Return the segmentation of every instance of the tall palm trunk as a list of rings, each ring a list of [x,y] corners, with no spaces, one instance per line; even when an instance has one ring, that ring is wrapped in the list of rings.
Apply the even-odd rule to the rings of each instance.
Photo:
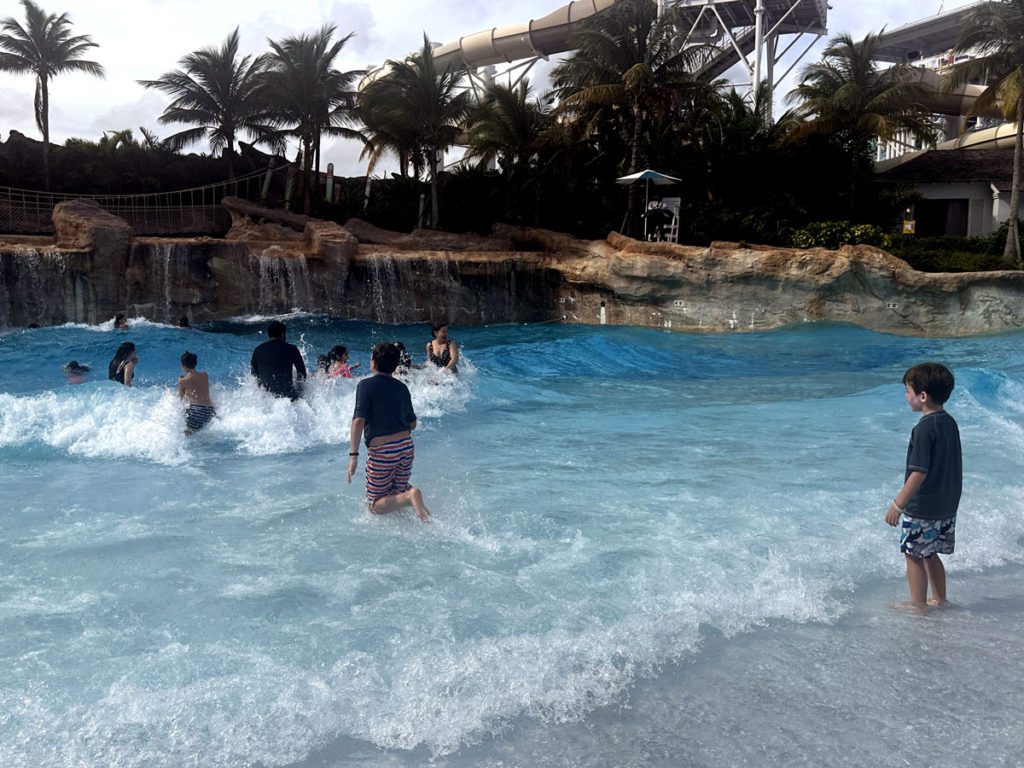
[[[636,173],[638,169],[640,153],[640,146],[643,126],[644,114],[639,105],[634,105],[634,123],[631,150],[630,163],[627,175]],[[629,235],[633,232],[638,191],[638,184],[629,184],[626,219],[623,224],[623,234]]]
[[[237,182],[234,181],[235,177],[235,168],[234,161],[235,157],[234,142],[234,134],[227,136],[226,150],[228,170],[228,177],[231,181],[231,185],[230,189],[232,195],[237,196]]]
[[[308,216],[311,212],[312,194],[312,184],[314,141],[313,137],[309,136],[304,139],[303,176],[303,194],[304,198],[303,205],[303,213]]]
[[[39,116],[40,126],[43,138],[43,161],[44,187],[45,191],[49,192],[51,188],[50,159],[49,149],[50,145],[49,140],[48,109],[48,83],[46,77],[40,77],[40,112]]]
[[[1024,96],[1018,99],[1016,114],[1016,130],[1010,203],[1007,238],[1003,255],[1004,262],[1019,269],[1023,267],[1019,241],[1018,223],[1022,145],[1024,145]]]
[[[430,157],[429,161],[431,180],[431,228],[436,229],[438,226],[439,210],[438,199],[438,180],[437,176],[438,170],[438,152],[437,148],[432,146],[430,150]]]

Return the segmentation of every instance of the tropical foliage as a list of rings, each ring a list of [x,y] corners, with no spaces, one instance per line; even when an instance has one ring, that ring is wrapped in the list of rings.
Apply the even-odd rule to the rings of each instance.
[[[389,228],[407,228],[422,218],[425,194],[429,194],[429,225],[485,232],[498,220],[570,231],[586,237],[603,237],[612,227],[636,232],[638,187],[619,187],[615,178],[648,166],[684,180],[668,194],[680,197],[680,241],[698,243],[719,239],[802,245],[885,241],[878,233],[892,232],[896,214],[908,201],[908,189],[875,183],[870,149],[876,137],[932,140],[932,122],[921,105],[925,95],[907,66],[876,67],[877,35],[856,41],[844,34],[831,40],[821,61],[804,68],[802,81],[789,96],[793,110],[775,123],[766,94],[745,95],[700,74],[711,51],[701,47],[679,48],[674,10],[659,14],[656,0],[624,0],[577,26],[570,53],[553,70],[554,91],[537,97],[526,79],[471,86],[454,58],[437,59],[429,40],[409,58],[389,61],[370,76],[338,66],[351,35],[340,35],[334,25],[269,42],[266,54],[243,54],[237,28],[218,46],[186,54],[175,70],[141,83],[171,97],[160,122],[180,126],[166,139],[126,129],[107,131],[96,143],[73,139],[55,151],[63,188],[69,191],[167,189],[172,168],[192,168],[205,182],[264,166],[271,160],[242,142],[243,137],[278,151],[297,144],[301,183],[291,202],[304,211],[340,219],[357,214]],[[1000,0],[980,7],[960,44],[981,50],[983,57],[955,68],[951,83],[977,79],[984,71],[997,75],[976,109],[998,107],[1011,116],[1022,108],[1022,0]],[[37,117],[47,139],[45,85],[55,73],[77,69],[101,74],[98,63],[82,61],[81,53],[95,45],[87,38],[71,36],[67,16],[48,16],[26,0],[26,25],[7,18],[0,34],[0,69],[37,74]],[[371,175],[388,155],[398,159],[395,178],[354,179],[335,185],[336,196],[327,202],[313,192],[324,141],[334,137],[359,140]],[[39,177],[39,163],[22,160],[0,143],[0,184]],[[47,146],[13,134],[7,145],[34,157]],[[463,161],[445,169],[442,158],[454,144],[468,147]],[[175,154],[201,140],[218,159]],[[43,40],[52,52],[32,58],[36,39]],[[922,254],[921,264],[945,263]],[[987,251],[965,265],[993,258]],[[1006,247],[1018,239],[1011,226]],[[1012,201],[1019,199],[1019,169]]]
[[[649,156],[644,139],[645,122],[663,117],[677,110],[689,90],[706,90],[709,84],[698,79],[693,74],[708,55],[708,50],[699,46],[681,47],[676,42],[675,12],[671,9],[659,14],[658,5],[650,0],[624,0],[607,12],[587,19],[573,41],[576,50],[553,71],[553,81],[560,100],[560,111],[593,126],[595,122],[612,121],[628,138],[628,158],[622,169],[624,175],[636,172]],[[637,186],[629,187],[628,216],[636,212]]]
[[[303,205],[308,214],[312,203],[313,169],[319,170],[321,144],[323,135],[363,140],[362,134],[356,130],[354,85],[364,73],[360,71],[342,71],[336,68],[336,60],[353,33],[336,39],[336,25],[326,24],[315,33],[286,37],[279,41],[268,41],[271,48],[270,66],[266,76],[265,96],[271,118],[278,127],[275,136],[280,144],[289,137],[299,140],[303,162]]]
[[[880,46],[878,35],[870,34],[857,43],[846,33],[829,40],[821,61],[806,66],[802,72],[802,80],[787,97],[796,107],[790,115],[790,139],[798,139],[814,133],[822,133],[832,137],[852,153],[868,153],[876,137],[886,141],[907,134],[928,143],[934,142],[935,134],[930,112],[924,105],[927,94],[910,64],[898,64],[883,69],[876,64]]]
[[[1004,0],[980,5],[972,11],[963,29],[955,51],[978,53],[977,57],[955,65],[948,76],[948,86],[954,88],[969,82],[987,82],[988,86],[975,102],[971,110],[977,115],[997,106],[1005,118],[1015,120],[1016,133],[1009,221],[1003,255],[1004,266],[1024,268],[1018,225],[1021,179],[1022,147],[1024,140],[1024,4],[1018,0]]]
[[[12,17],[5,18],[0,25],[0,71],[34,74],[36,81],[34,107],[35,121],[43,136],[43,160],[45,189],[50,190],[49,117],[49,82],[57,75],[74,72],[82,72],[100,77],[104,77],[104,69],[99,63],[81,58],[91,49],[98,46],[86,35],[74,35],[68,14],[49,14],[30,0],[21,0],[26,15],[24,24]]]
[[[383,151],[390,149],[415,165],[418,158],[424,158],[430,180],[431,208],[430,226],[439,227],[439,167],[445,151],[454,144],[472,110],[471,94],[462,88],[464,75],[453,63],[439,67],[429,40],[424,36],[422,48],[415,54],[401,61],[389,60],[381,73],[365,88],[363,98],[367,103],[362,116],[367,126],[371,158],[378,158]]]
[[[267,104],[263,96],[264,78],[269,62],[269,56],[239,56],[239,35],[237,27],[225,40],[220,48],[205,48],[188,54],[179,61],[179,69],[168,72],[157,79],[138,81],[144,87],[160,91],[173,98],[158,120],[163,124],[179,123],[193,126],[167,137],[165,141],[169,148],[178,150],[205,139],[214,152],[224,151],[228,162],[229,175],[233,176],[236,139],[243,132],[256,141],[273,142]]]

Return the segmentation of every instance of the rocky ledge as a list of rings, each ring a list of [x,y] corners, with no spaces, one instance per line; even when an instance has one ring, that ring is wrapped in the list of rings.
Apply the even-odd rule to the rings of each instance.
[[[138,239],[123,221],[87,204],[64,205],[55,212],[55,244],[0,239],[0,324],[96,322],[118,311],[171,322],[184,315],[197,322],[251,312],[272,313],[295,308],[381,322],[445,321],[462,324],[542,321],[647,326],[686,331],[759,331],[807,321],[848,322],[879,331],[926,336],[962,336],[1024,327],[1024,272],[932,274],[918,272],[890,254],[869,246],[801,250],[714,242],[708,248],[639,241],[612,232],[605,240],[587,241],[547,230],[499,225],[489,237],[434,232],[394,233],[354,219],[342,226],[230,199],[223,201],[234,221],[226,238]]]

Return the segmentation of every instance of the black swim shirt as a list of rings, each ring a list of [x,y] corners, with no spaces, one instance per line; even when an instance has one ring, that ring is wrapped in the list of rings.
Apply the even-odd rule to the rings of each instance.
[[[957,423],[945,410],[923,416],[914,428],[908,445],[905,479],[914,471],[926,472],[926,476],[918,492],[907,501],[904,513],[910,517],[926,519],[943,519],[956,515],[962,490],[962,459],[960,438]]]
[[[409,389],[404,383],[388,375],[378,374],[361,380],[357,386],[353,419],[365,418],[364,437],[367,447],[374,437],[398,433],[411,429],[417,418],[412,405]]]

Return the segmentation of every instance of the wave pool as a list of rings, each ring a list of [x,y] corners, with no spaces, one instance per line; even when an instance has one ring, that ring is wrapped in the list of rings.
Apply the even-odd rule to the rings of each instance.
[[[960,340],[900,338],[837,325],[807,325],[765,334],[697,335],[594,326],[511,326],[451,329],[464,351],[457,380],[425,369],[408,377],[420,423],[414,477],[435,517],[426,527],[409,512],[376,518],[362,504],[362,467],[351,487],[344,476],[355,382],[313,378],[301,402],[276,401],[256,389],[246,373],[267,318],[243,318],[187,331],[141,321],[122,334],[106,324],[5,332],[0,338],[0,762],[9,768],[52,766],[461,766],[1020,765],[1024,760],[1019,725],[1024,554],[1024,333]],[[961,424],[965,472],[956,554],[947,559],[953,608],[917,618],[888,610],[906,591],[896,535],[881,518],[901,484],[907,438],[916,418],[905,405],[900,379],[905,367],[932,358],[952,366],[958,384],[948,408]],[[293,314],[284,319],[310,365],[334,344],[346,344],[365,375],[372,343],[401,338],[419,362],[430,332],[423,326],[383,326]],[[174,387],[185,348],[209,371],[220,419],[188,438]],[[135,341],[139,356],[135,389],[105,381],[106,363],[122,340]],[[68,385],[59,367],[71,358],[93,366],[86,383]]]

